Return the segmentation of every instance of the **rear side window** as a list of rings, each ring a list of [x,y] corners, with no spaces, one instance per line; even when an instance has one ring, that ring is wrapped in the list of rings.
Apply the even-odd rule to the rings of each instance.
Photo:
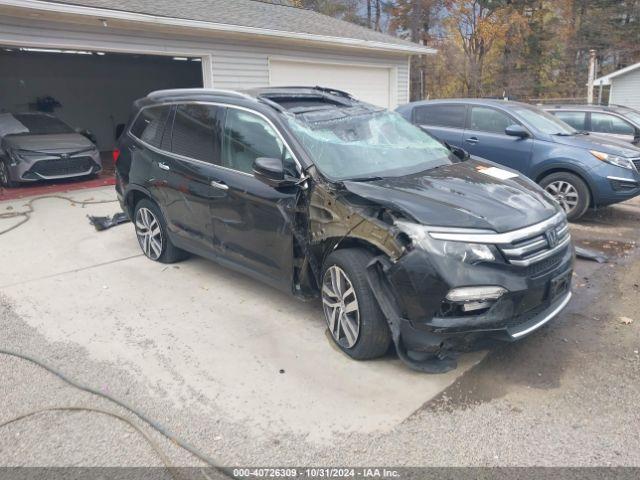
[[[551,112],[558,118],[571,126],[577,130],[582,131],[586,130],[586,113],[584,112],[560,111],[555,112]]]
[[[494,109],[485,107],[472,107],[470,123],[470,129],[478,131],[504,134],[506,128],[516,123],[509,116],[504,113]]]
[[[598,133],[628,135],[633,136],[635,133],[635,129],[627,122],[613,115],[593,112],[591,115],[591,131]]]
[[[211,105],[189,104],[177,105],[173,124],[171,152],[201,161],[215,164],[219,163],[219,152],[221,125],[220,107]]]
[[[160,147],[165,127],[171,108],[170,106],[158,106],[146,108],[141,111],[131,129],[131,133],[136,137],[149,144],[156,147]]]
[[[416,107],[414,110],[414,123],[422,125],[428,125],[464,129],[466,107],[463,105],[447,105],[435,104]]]

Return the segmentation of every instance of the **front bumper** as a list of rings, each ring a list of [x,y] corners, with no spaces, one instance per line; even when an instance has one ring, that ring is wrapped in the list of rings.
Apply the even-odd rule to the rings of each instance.
[[[604,206],[625,201],[640,195],[640,174],[638,171],[630,170],[603,163],[591,171],[593,177],[596,178],[596,182],[593,202],[595,206]],[[640,159],[639,159],[636,165],[640,165]]]
[[[52,180],[65,179],[85,176],[99,173],[102,169],[102,164],[99,154],[83,154],[66,158],[61,158],[58,156],[45,156],[24,160],[9,163],[9,172],[12,179],[19,182],[34,182],[44,180]]]
[[[553,258],[523,268],[505,263],[489,263],[474,265],[463,264],[456,260],[444,257],[437,258],[420,249],[413,250],[393,264],[389,263],[384,269],[384,277],[391,300],[397,307],[400,334],[406,350],[420,352],[435,352],[444,349],[468,349],[480,338],[488,337],[509,341],[520,339],[546,324],[561,312],[571,299],[570,290],[574,259],[574,248],[570,244]],[[509,290],[488,309],[476,315],[472,313],[456,316],[443,314],[442,306],[448,292],[454,288],[479,285],[497,285]]]

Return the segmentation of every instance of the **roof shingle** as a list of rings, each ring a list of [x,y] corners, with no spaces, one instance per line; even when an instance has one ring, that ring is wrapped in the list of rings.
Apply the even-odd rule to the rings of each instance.
[[[125,0],[44,0],[50,3],[65,4],[136,13],[156,16],[272,30],[277,31],[351,39],[368,42],[374,42],[400,47],[421,48],[414,43],[306,9],[294,7],[289,0]]]

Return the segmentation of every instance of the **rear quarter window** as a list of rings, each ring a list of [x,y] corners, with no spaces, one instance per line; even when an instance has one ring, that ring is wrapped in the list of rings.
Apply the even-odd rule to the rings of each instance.
[[[414,123],[425,125],[438,126],[463,129],[465,121],[466,105],[444,105],[438,104],[436,105],[429,105],[419,106],[414,109]]]
[[[142,110],[136,119],[130,130],[132,134],[139,139],[155,147],[160,147],[162,142],[162,138],[171,108],[170,106],[158,106],[156,107],[149,107]]]

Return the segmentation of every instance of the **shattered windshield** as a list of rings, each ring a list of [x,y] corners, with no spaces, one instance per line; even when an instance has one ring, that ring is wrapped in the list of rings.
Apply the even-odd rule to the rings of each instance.
[[[306,148],[317,166],[322,173],[333,180],[353,180],[407,175],[424,171],[443,165],[453,163],[451,152],[439,142],[395,113],[383,110],[355,115],[332,109],[323,114],[304,118],[289,116],[289,121],[294,133]]]

